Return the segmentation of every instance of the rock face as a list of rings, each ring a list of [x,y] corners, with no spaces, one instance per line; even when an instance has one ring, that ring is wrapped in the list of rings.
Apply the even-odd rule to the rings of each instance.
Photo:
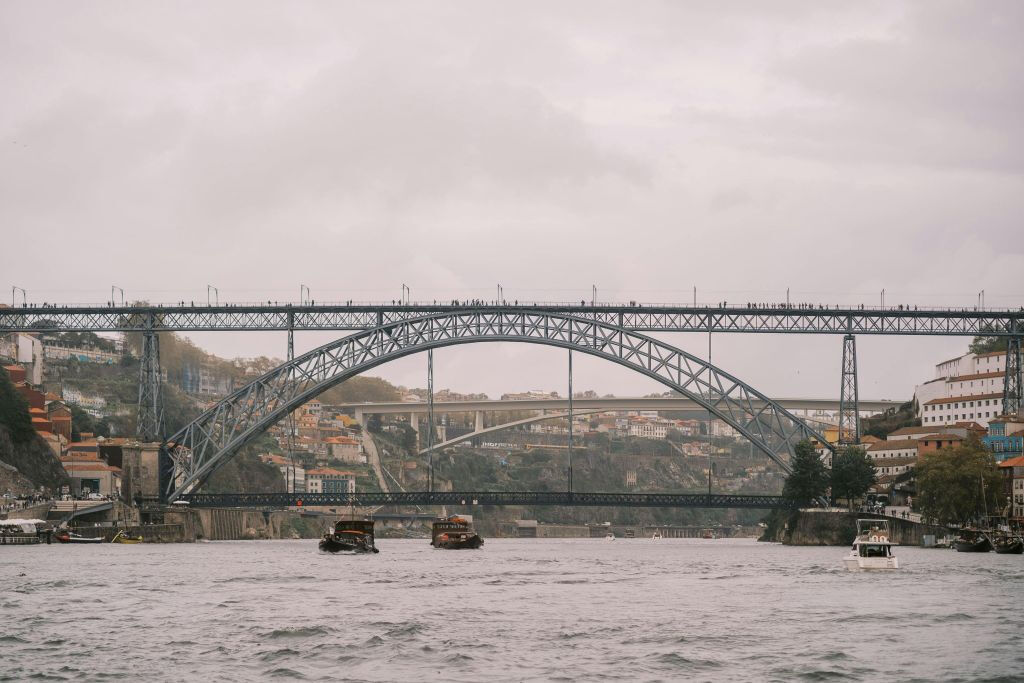
[[[861,518],[883,518],[869,513],[812,510],[798,512],[777,520],[760,540],[780,542],[789,545],[851,545],[856,534],[856,519]],[[900,519],[887,518],[894,542],[903,545],[921,545],[923,535],[929,534],[941,537],[950,532],[945,527],[919,524]]]
[[[793,513],[784,518],[777,520],[762,539],[790,545],[850,545],[855,537],[856,529],[856,515],[843,512],[804,511]]]
[[[68,477],[61,463],[43,439],[34,434],[25,441],[18,443],[13,440],[9,429],[0,423],[0,461],[16,469],[19,474],[37,487],[45,487],[55,492],[62,484],[68,483]]]

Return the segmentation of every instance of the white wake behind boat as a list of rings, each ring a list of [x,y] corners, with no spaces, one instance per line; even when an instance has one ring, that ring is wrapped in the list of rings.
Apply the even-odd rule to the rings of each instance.
[[[868,571],[893,570],[900,568],[898,558],[893,555],[892,548],[896,544],[892,542],[888,524],[888,520],[866,519],[858,519],[857,524],[857,534],[850,552],[845,559],[846,569],[853,572]]]

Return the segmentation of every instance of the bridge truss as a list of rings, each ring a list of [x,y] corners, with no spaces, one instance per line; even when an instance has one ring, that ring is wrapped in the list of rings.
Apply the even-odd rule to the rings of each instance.
[[[268,508],[330,506],[441,505],[453,506],[488,505],[624,507],[746,508],[755,509],[790,508],[793,504],[779,496],[765,495],[653,493],[521,492],[424,492],[376,492],[315,494],[305,493],[185,494],[180,498],[198,507],[247,507]]]
[[[626,329],[555,313],[492,309],[440,314],[401,321],[356,333],[309,352],[273,370],[225,398],[165,442],[161,450],[161,488],[168,501],[191,492],[243,446],[306,401],[348,378],[394,359],[435,348],[467,343],[490,341],[526,342],[565,348],[610,360],[659,381],[723,420],[788,472],[795,443],[809,437],[831,449],[826,439],[774,401],[728,373],[671,345]]]
[[[426,316],[490,310],[505,313],[566,315],[604,325],[649,332],[793,333],[973,336],[1024,336],[1024,310],[892,309],[765,307],[626,305],[433,305],[429,304],[369,305],[252,305],[176,306],[55,306],[43,308],[0,308],[0,334],[22,331],[42,331],[144,332],[153,328],[163,331],[347,331],[368,330]]]

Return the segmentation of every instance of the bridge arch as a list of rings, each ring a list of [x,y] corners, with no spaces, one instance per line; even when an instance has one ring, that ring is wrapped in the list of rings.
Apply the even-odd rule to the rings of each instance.
[[[745,383],[705,361],[668,344],[621,327],[552,312],[483,308],[471,311],[449,312],[393,322],[349,335],[293,359],[229,395],[164,442],[161,451],[161,492],[169,501],[200,486],[214,471],[235,455],[240,448],[306,401],[348,378],[395,359],[433,348],[488,341],[524,342],[565,348],[609,360],[648,376],[687,397],[731,426],[787,471],[796,441],[813,437],[823,444],[828,443],[821,435],[781,406]]]

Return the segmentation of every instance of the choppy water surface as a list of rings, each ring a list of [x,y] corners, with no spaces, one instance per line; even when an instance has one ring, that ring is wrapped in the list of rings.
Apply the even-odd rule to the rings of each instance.
[[[425,541],[381,540],[379,556],[331,556],[318,554],[315,541],[224,542],[186,545],[0,547],[0,679],[250,680],[264,678],[379,681],[670,680],[1022,680],[1024,676],[1024,557],[900,548],[906,569],[896,574],[851,574],[840,569],[844,548],[792,548],[740,540],[489,540],[481,551],[434,551]]]

